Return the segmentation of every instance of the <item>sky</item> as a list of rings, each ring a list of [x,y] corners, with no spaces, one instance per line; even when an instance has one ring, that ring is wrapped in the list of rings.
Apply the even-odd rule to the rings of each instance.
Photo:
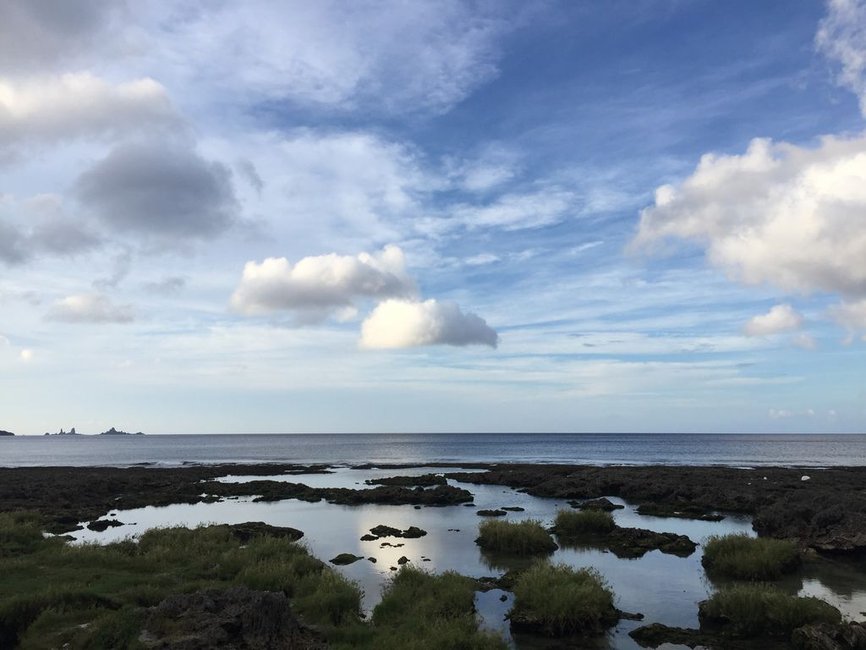
[[[649,0],[449,1],[0,0],[0,428],[30,435],[74,426],[82,432],[122,429],[157,433],[288,432],[863,432],[866,419],[866,0]]]

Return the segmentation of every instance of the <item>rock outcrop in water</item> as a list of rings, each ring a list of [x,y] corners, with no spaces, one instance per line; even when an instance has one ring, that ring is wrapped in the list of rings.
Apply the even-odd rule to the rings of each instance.
[[[803,469],[781,467],[745,469],[728,467],[606,466],[496,464],[484,473],[464,472],[451,473],[447,476],[466,483],[510,486],[538,497],[583,500],[613,495],[644,506],[644,511],[655,510],[658,514],[687,513],[690,518],[715,518],[719,512],[743,513],[754,517],[754,528],[760,535],[786,539],[797,539],[801,546],[832,553],[857,554],[866,552],[866,467],[838,467],[809,471],[810,481],[802,481]]]

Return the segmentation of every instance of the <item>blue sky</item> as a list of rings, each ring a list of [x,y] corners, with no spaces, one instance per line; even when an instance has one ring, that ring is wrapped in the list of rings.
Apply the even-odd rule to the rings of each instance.
[[[572,2],[82,2],[0,0],[0,428],[27,434],[72,427],[91,432],[113,427],[154,432],[505,431],[863,431],[866,424],[866,225],[866,3],[853,0],[764,2],[687,0]]]

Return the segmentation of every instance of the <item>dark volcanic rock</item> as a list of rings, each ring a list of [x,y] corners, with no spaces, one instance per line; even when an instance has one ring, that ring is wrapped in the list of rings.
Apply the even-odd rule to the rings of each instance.
[[[400,476],[371,479],[364,482],[369,485],[382,485],[412,487],[416,486],[429,487],[437,485],[447,485],[446,479],[443,475],[427,474],[418,476]]]
[[[411,561],[405,556],[401,556],[397,561],[398,565],[404,565]]]
[[[800,481],[804,470],[796,468],[761,468],[752,470],[727,467],[672,467],[668,466],[612,467],[561,465],[492,465],[487,472],[450,472],[447,477],[466,483],[497,485],[506,485],[540,497],[583,500],[612,495],[634,502],[668,507],[669,511],[690,512],[735,512],[754,516],[754,528],[760,535],[786,539],[799,539],[801,545],[828,552],[851,553],[866,552],[866,467],[841,467],[809,471],[810,481]]]
[[[293,541],[301,539],[304,535],[302,531],[289,527],[282,527],[274,526],[260,522],[247,522],[238,524],[229,525],[232,535],[242,543],[248,543],[253,537],[260,536],[266,536],[282,538],[287,538]]]
[[[376,536],[371,534],[364,534],[360,539],[360,541],[374,541],[379,539],[380,538]]]
[[[663,553],[675,555],[681,557],[689,557],[696,549],[698,545],[686,536],[673,533],[660,533],[645,529],[622,527],[617,526],[609,532],[589,533],[578,535],[558,535],[558,539],[565,546],[588,546],[608,549],[618,557],[623,558],[638,558],[652,550],[659,550]]]
[[[15,434],[11,432],[3,430],[0,430],[0,436],[14,436]]]
[[[341,553],[335,557],[330,560],[331,564],[342,566],[351,564],[365,558],[349,553]]]
[[[400,529],[392,527],[385,525],[378,525],[370,529],[371,534],[380,537],[390,537],[388,536],[400,537],[402,533]]]
[[[93,531],[98,532],[102,532],[106,530],[110,527],[117,527],[125,525],[117,520],[97,520],[91,522],[87,524],[86,528]]]
[[[717,636],[704,634],[699,630],[667,626],[659,623],[653,623],[635,629],[629,632],[629,636],[642,647],[649,648],[656,648],[664,644],[684,645],[693,648],[700,646],[711,648],[731,647],[716,645],[721,641]]]
[[[791,638],[792,646],[798,650],[866,650],[866,626],[862,623],[850,622],[837,625],[823,624],[804,626],[795,630]]]
[[[650,516],[689,519],[714,522],[721,521],[725,518],[724,515],[705,511],[705,509],[699,508],[692,506],[686,506],[680,509],[670,506],[648,503],[638,505],[637,510],[638,514]]]
[[[483,509],[476,512],[477,515],[483,517],[497,517],[506,516],[507,512],[504,510],[499,509],[495,510]]]
[[[244,587],[234,587],[226,590],[208,590],[168,597],[148,612],[143,631],[139,640],[144,647],[168,650],[202,650],[216,648],[239,650],[263,650],[267,649],[306,650],[325,648],[327,644],[312,630],[302,625],[293,614],[286,595],[276,592],[254,591]]]
[[[379,525],[370,529],[371,535],[366,535],[360,539],[364,541],[370,541],[385,537],[412,538],[419,538],[427,535],[427,531],[411,525],[407,530],[402,530],[392,527],[384,525]]]
[[[625,507],[620,504],[615,504],[605,497],[594,499],[590,499],[582,501],[572,501],[568,503],[575,508],[600,510],[610,512],[618,509],[622,509]]]
[[[504,507],[500,507],[500,510],[502,510],[510,512],[524,512],[525,508],[517,506],[508,506]]]

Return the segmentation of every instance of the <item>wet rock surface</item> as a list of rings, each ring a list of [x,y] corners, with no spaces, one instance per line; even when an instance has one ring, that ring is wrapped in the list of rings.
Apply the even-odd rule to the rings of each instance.
[[[253,538],[259,536],[267,536],[281,538],[286,538],[296,542],[304,536],[303,532],[294,528],[269,525],[263,522],[246,522],[238,524],[228,525],[231,531],[232,535],[242,543],[247,543]]]
[[[202,650],[214,648],[224,648],[236,650],[295,649],[318,649],[326,647],[324,641],[311,629],[303,625],[294,615],[285,594],[276,592],[256,591],[243,587],[235,587],[224,590],[208,590],[172,596],[148,611],[144,628],[139,640],[144,647],[171,650]]]
[[[425,487],[430,487],[438,485],[446,485],[447,481],[443,475],[427,474],[418,476],[403,476],[387,477],[368,480],[364,482],[369,485],[382,485],[412,487],[418,486]]]
[[[269,480],[259,480],[246,483],[224,483],[214,480],[227,475],[250,475],[254,476],[291,475],[302,473],[330,473],[325,465],[270,464],[252,465],[225,464],[208,466],[192,465],[172,468],[139,466],[124,468],[102,467],[44,467],[0,468],[0,511],[29,510],[39,512],[49,521],[48,532],[63,533],[75,529],[79,521],[95,521],[112,510],[218,501],[228,497],[251,496],[263,501],[275,501],[284,499],[323,500],[342,505],[381,504],[439,506],[471,502],[473,497],[469,491],[447,485],[440,485],[427,489],[421,487],[381,486],[371,489],[313,488],[303,484]]]
[[[86,528],[93,531],[98,532],[102,532],[106,530],[111,527],[115,527],[124,526],[123,522],[116,520],[97,520],[91,522],[87,524]]]
[[[357,556],[353,554],[349,553],[342,553],[329,560],[332,564],[339,566],[345,566],[364,559],[362,556]]]
[[[791,638],[792,646],[798,650],[866,650],[866,625],[861,622],[851,622],[838,625],[823,624],[817,625],[810,625],[799,628],[794,631]]]
[[[824,552],[851,553],[866,553],[866,467],[843,467],[807,470],[811,480],[803,481],[804,469],[771,467],[751,469],[723,467],[681,467],[659,466],[634,467],[498,464],[481,473],[460,472],[448,473],[447,477],[468,483],[509,486],[539,497],[581,500],[615,496],[637,503],[665,507],[668,511],[707,515],[728,512],[754,516],[754,527],[760,535],[782,538],[797,538],[801,544]]]
[[[620,504],[615,504],[606,498],[602,497],[600,498],[583,500],[583,501],[572,500],[568,504],[575,508],[600,510],[608,512],[624,508],[624,506]]]
[[[476,512],[477,515],[481,517],[502,517],[507,515],[506,511],[501,509],[497,509],[493,510],[489,509],[481,509]]]

